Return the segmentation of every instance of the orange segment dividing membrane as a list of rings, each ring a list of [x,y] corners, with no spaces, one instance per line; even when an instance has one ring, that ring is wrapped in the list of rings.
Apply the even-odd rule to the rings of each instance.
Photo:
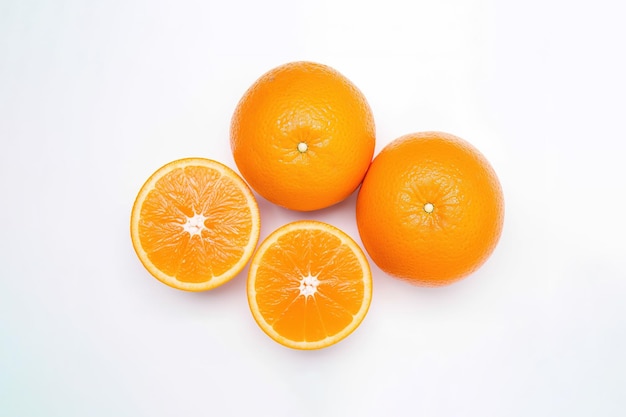
[[[248,299],[253,316],[261,328],[276,341],[288,347],[303,349],[314,349],[329,346],[345,338],[360,324],[367,312],[371,299],[372,285],[371,274],[368,263],[359,246],[347,235],[338,229],[325,223],[310,221],[299,221],[284,226],[276,231],[263,242],[253,259],[248,277]]]
[[[217,162],[201,158],[187,158],[169,163],[153,174],[143,186],[136,199],[131,216],[131,238],[139,259],[150,273],[163,282],[176,288],[193,291],[200,291],[214,288],[233,278],[248,262],[258,241],[260,226],[260,218],[257,204],[250,190],[243,180],[231,169]]]

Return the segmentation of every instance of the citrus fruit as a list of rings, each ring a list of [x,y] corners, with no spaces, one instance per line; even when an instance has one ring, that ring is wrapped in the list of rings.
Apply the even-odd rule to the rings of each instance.
[[[472,273],[486,261],[496,246],[502,231],[504,215],[504,199],[498,178],[486,158],[468,142],[453,135],[439,132],[423,132],[403,136],[388,144],[374,159],[358,194],[356,212],[358,230],[365,248],[373,261],[386,273],[421,285],[438,286],[452,283]]]
[[[370,267],[362,250],[346,233],[326,223],[302,220],[290,223],[276,230],[262,242],[251,262],[247,285],[248,302],[254,319],[263,331],[280,344],[295,349],[318,349],[332,345],[345,338],[359,326],[368,311],[372,294],[372,281]]]
[[[372,112],[363,94],[348,79],[331,67],[311,62],[292,62],[273,69],[260,77],[245,93],[237,105],[232,118],[230,140],[234,159],[240,172],[253,189],[270,202],[293,210],[308,211],[328,207],[345,199],[359,186],[373,157],[375,142],[375,128]]]
[[[260,218],[257,203],[247,184],[231,169],[216,161],[200,158],[186,158],[171,162],[157,170],[142,186],[133,205],[131,217],[131,237],[134,248],[141,262],[152,275],[167,285],[183,290],[200,291],[212,289],[228,281],[241,271],[252,255],[259,238]]]

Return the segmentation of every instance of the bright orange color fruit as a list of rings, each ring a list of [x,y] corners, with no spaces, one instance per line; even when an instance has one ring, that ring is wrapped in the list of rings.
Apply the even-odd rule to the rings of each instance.
[[[375,127],[372,112],[363,94],[348,79],[331,67],[311,62],[293,62],[274,68],[262,76],[245,92],[234,112],[231,124],[231,147],[236,164],[242,175],[255,191],[272,203],[294,210],[307,211],[325,208],[341,201],[357,189],[365,174],[373,156],[375,145]]]
[[[209,290],[227,282],[240,272],[251,257],[258,241],[260,229],[260,216],[256,200],[246,183],[231,169],[216,161],[200,158],[187,158],[170,162],[156,171],[143,185],[135,201],[131,216],[131,239],[138,257],[147,270],[163,283],[182,290],[197,291]]]
[[[295,349],[319,349],[335,344],[346,337],[358,327],[368,311],[372,294],[372,279],[369,264],[362,250],[347,234],[328,224],[316,221],[295,221],[279,228],[264,240],[251,261],[247,285],[248,301],[253,317],[264,332],[280,344]]]
[[[478,269],[493,252],[501,234],[504,217],[504,198],[498,178],[486,158],[468,142],[449,134],[438,132],[424,132],[406,135],[391,142],[374,159],[357,197],[357,225],[363,243],[372,260],[386,273],[420,285],[439,286],[453,283]]]

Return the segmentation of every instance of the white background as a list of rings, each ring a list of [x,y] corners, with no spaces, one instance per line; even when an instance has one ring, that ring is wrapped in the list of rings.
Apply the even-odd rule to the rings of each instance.
[[[623,416],[626,411],[626,186],[626,100],[625,7],[621,1],[493,0],[392,1],[157,1],[3,0],[0,11],[0,415],[9,417],[270,415],[275,416]],[[499,175],[506,197],[506,221],[500,244],[484,267],[462,282],[440,289],[417,288],[374,269],[374,296],[368,316],[354,334],[337,345],[318,351],[294,351],[276,344],[257,327],[249,313],[245,293],[246,269],[231,282],[209,293],[194,294],[168,288],[150,276],[136,258],[129,239],[129,218],[133,199],[146,177],[166,162],[191,155],[215,159],[235,168],[229,146],[229,123],[233,109],[246,88],[266,70],[292,60],[313,60],[333,66],[353,81],[367,96],[377,121],[377,152],[394,138],[414,131],[443,130],[465,138],[485,153]],[[355,195],[333,208],[313,213],[293,213],[260,200],[263,238],[281,224],[303,217],[331,222],[359,240],[354,217]]]

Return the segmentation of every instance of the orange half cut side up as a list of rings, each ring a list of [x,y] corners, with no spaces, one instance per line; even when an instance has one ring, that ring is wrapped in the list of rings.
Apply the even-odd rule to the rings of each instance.
[[[202,158],[186,158],[171,162],[157,170],[143,185],[134,203],[131,216],[131,238],[136,254],[146,269],[159,280],[168,285],[182,290],[193,291],[209,290],[221,285],[235,277],[244,267],[251,257],[258,242],[260,230],[260,216],[256,200],[250,189],[237,173],[219,162]]]
[[[349,335],[360,325],[368,310],[372,295],[372,278],[369,264],[360,247],[347,234],[331,225],[316,221],[296,221],[280,228],[265,239],[254,256],[250,267],[247,286],[248,300],[253,317],[264,332],[278,343],[294,349],[319,349],[335,344]]]

